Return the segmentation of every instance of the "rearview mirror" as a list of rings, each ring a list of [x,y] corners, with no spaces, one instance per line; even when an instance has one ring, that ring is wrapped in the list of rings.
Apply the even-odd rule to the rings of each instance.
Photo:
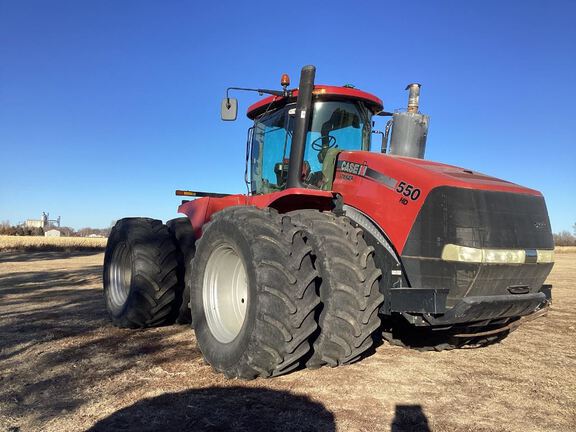
[[[237,116],[238,101],[234,98],[223,98],[221,106],[221,119],[224,121],[232,121],[236,120]]]

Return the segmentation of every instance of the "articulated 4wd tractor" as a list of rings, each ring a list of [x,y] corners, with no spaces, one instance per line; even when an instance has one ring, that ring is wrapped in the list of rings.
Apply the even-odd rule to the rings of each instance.
[[[315,67],[303,67],[298,88],[290,91],[288,76],[282,77],[282,90],[254,89],[268,96],[248,108],[248,117],[255,122],[249,130],[246,154],[246,194],[230,195],[179,190],[176,194],[197,198],[182,202],[178,211],[186,216],[166,223],[141,217],[118,220],[109,237],[104,266],[104,293],[111,322],[120,327],[138,328],[191,321],[203,357],[217,370],[229,377],[251,378],[276,376],[301,367],[337,366],[352,363],[368,353],[379,339],[419,349],[450,349],[466,345],[481,346],[499,341],[522,322],[545,313],[551,300],[551,286],[543,284],[553,265],[553,240],[544,199],[539,192],[466,169],[423,160],[429,119],[418,110],[420,86],[412,83],[407,111],[385,113],[381,99],[349,86],[314,85]],[[374,116],[392,116],[384,129],[381,152],[370,152]],[[235,120],[238,102],[227,94],[222,104],[222,119]]]

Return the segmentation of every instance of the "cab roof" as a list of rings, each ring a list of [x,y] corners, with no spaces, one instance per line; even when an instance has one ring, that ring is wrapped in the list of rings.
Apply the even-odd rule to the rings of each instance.
[[[313,100],[321,99],[324,100],[336,99],[340,100],[345,99],[355,99],[363,101],[373,113],[377,113],[383,110],[383,103],[381,99],[371,94],[354,88],[322,85],[315,85],[313,92]],[[247,113],[248,118],[254,119],[264,111],[281,107],[288,103],[295,102],[298,95],[298,89],[292,89],[289,97],[277,96],[269,96],[255,103],[248,108]]]

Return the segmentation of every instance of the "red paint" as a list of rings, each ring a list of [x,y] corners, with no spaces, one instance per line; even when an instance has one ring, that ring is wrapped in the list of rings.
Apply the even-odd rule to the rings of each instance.
[[[362,211],[374,220],[384,231],[398,252],[401,253],[416,217],[427,196],[432,189],[441,186],[508,192],[541,196],[540,192],[476,172],[467,172],[462,168],[425,160],[359,151],[353,152],[342,152],[337,160],[366,164],[370,168],[396,180],[395,186],[390,188],[370,178],[353,175],[337,170],[332,191],[342,194],[345,203]],[[399,201],[403,196],[394,190],[401,180],[421,190],[421,193],[417,200],[407,200],[408,204],[403,204]]]
[[[282,213],[303,208],[312,208],[322,210],[327,210],[331,209],[332,200],[334,196],[332,192],[326,191],[297,188],[292,188],[281,191],[263,195],[250,196],[238,194],[220,198],[210,198],[212,197],[201,198],[181,204],[177,211],[186,215],[190,220],[193,227],[196,238],[200,238],[202,231],[202,226],[209,221],[213,214],[228,207],[240,205],[254,206],[260,208],[272,207]]]
[[[374,113],[380,112],[383,108],[383,103],[381,99],[369,93],[356,89],[343,87],[320,85],[315,85],[313,93],[314,97],[333,96],[340,96],[344,98],[363,100]],[[259,112],[268,105],[274,102],[281,106],[282,106],[289,102],[294,102],[298,95],[298,89],[293,89],[291,97],[269,96],[255,103],[248,108],[247,115],[250,119],[254,119]]]

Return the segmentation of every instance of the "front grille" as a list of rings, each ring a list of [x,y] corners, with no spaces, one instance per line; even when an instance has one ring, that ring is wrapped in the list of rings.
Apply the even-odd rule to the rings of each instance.
[[[445,187],[439,187],[429,194],[413,226],[402,254],[402,260],[411,286],[426,288],[450,288],[448,299],[449,306],[465,296],[500,295],[509,294],[509,286],[527,285],[529,292],[538,292],[554,264],[549,263],[543,264],[530,263],[520,264],[486,264],[443,261],[441,257],[444,245],[451,244],[477,248],[496,249],[554,249],[553,240],[544,199],[540,196]]]
[[[447,187],[439,187],[430,192],[413,226],[402,255],[414,256],[440,257],[444,245],[449,243],[478,248],[533,249],[553,249],[554,245],[547,210],[543,197],[503,192],[486,191]]]

